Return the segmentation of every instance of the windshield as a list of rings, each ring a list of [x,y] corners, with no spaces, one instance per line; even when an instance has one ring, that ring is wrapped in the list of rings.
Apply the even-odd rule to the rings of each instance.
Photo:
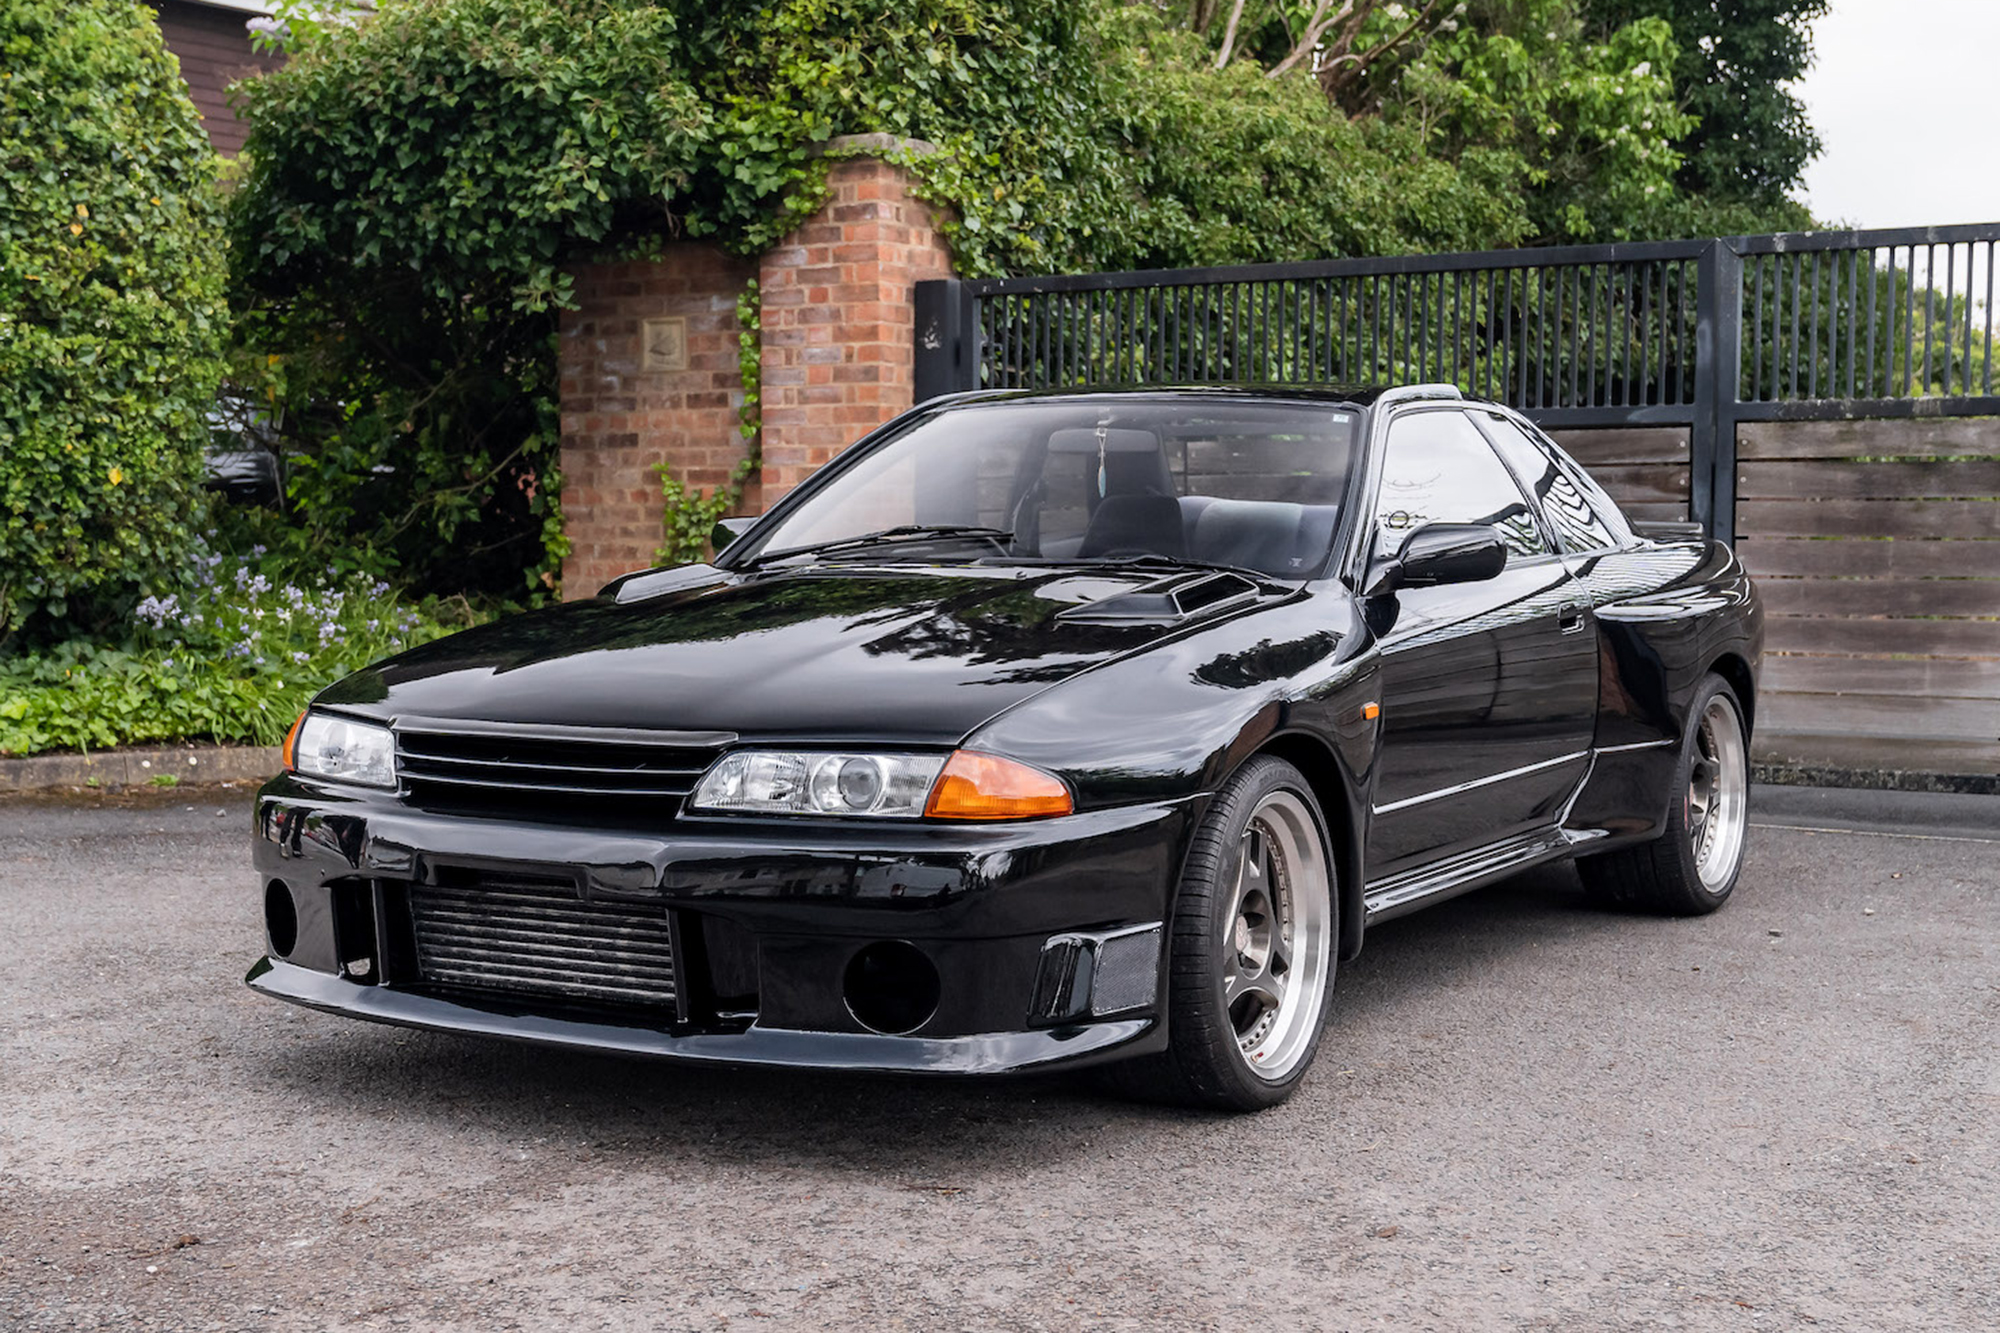
[[[1339,404],[1121,395],[969,404],[922,417],[822,484],[742,554],[745,559],[772,559],[813,548],[832,558],[1001,560],[1090,563],[1149,557],[1240,567],[1280,577],[1304,577],[1316,572],[1330,548],[1354,451],[1358,410]]]

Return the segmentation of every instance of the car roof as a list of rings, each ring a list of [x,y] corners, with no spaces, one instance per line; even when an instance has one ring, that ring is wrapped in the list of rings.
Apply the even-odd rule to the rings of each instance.
[[[1270,382],[1192,383],[1079,386],[1035,389],[989,389],[968,391],[932,399],[924,406],[1102,397],[1173,398],[1284,400],[1345,404],[1365,408],[1398,401],[1440,399],[1466,401],[1456,386],[1442,384],[1356,385]]]

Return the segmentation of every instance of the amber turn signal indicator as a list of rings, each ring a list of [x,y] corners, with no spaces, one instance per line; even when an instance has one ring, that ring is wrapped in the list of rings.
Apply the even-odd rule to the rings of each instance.
[[[1059,778],[1024,764],[997,756],[962,750],[951,754],[931,791],[925,811],[926,817],[967,820],[1000,820],[1070,814],[1074,807],[1070,792]]]
[[[289,772],[295,768],[295,745],[297,737],[307,714],[303,711],[296,720],[286,735],[281,748],[282,767]]]
[[[1362,719],[1370,721],[1377,719],[1380,715],[1380,708],[1379,703],[1370,701],[1362,706],[1361,715]]]

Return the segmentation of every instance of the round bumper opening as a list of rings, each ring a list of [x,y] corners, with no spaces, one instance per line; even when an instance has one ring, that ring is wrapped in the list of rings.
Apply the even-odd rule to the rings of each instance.
[[[911,1033],[929,1021],[938,1008],[941,992],[939,974],[930,959],[915,946],[903,941],[879,941],[858,950],[846,968],[842,993],[850,1014],[867,1029],[890,1036]]]
[[[286,883],[273,878],[267,885],[264,897],[264,911],[268,942],[273,953],[282,958],[289,958],[296,947],[298,938],[298,918],[296,905],[291,891]]]

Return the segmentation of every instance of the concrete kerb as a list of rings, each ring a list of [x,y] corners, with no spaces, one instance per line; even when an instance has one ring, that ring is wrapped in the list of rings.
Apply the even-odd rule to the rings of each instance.
[[[282,766],[279,747],[190,745],[153,748],[109,750],[85,754],[53,754],[0,760],[0,793],[74,786],[112,787],[191,784],[246,780],[261,781],[277,774]],[[171,775],[176,783],[158,781]]]

